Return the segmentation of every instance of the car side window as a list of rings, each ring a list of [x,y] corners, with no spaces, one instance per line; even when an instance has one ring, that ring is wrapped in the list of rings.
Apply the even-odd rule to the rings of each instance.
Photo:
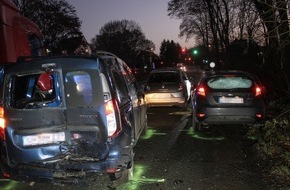
[[[127,84],[129,92],[131,93],[129,94],[135,95],[138,89],[138,88],[135,77],[134,76],[130,68],[123,62],[121,62],[121,68],[122,72]]]
[[[123,74],[120,67],[118,62],[115,63],[110,66],[110,71],[112,78],[112,82],[115,87],[116,92],[117,94],[118,102],[121,104],[123,104],[129,101],[128,91],[126,85],[123,75]]]

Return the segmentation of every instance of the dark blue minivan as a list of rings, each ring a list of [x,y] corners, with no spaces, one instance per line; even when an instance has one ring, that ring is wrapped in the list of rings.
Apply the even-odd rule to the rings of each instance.
[[[109,53],[103,53],[93,56],[82,56],[50,57],[24,59],[15,64],[4,67],[4,73],[3,88],[1,94],[0,110],[1,168],[4,176],[15,180],[56,181],[83,179],[91,175],[107,173],[114,180],[122,178],[128,179],[132,175],[134,158],[133,148],[136,144],[141,134],[147,127],[146,105],[143,92],[139,90],[135,79],[128,65],[116,56]]]

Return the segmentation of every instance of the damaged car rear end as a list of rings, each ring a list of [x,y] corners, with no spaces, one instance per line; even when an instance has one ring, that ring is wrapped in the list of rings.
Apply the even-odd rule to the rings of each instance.
[[[4,176],[15,180],[57,181],[83,179],[91,175],[107,173],[117,178],[121,176],[131,168],[133,160],[133,132],[134,126],[130,122],[133,108],[131,103],[120,105],[111,85],[112,81],[110,68],[102,58],[68,58],[56,58],[38,59],[21,63],[5,68],[5,74],[1,107],[1,137],[2,171]]]

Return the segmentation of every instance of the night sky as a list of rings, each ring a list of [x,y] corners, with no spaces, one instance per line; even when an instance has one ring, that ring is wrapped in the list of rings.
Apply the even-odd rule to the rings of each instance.
[[[147,39],[153,41],[156,48],[155,52],[159,53],[160,45],[163,39],[168,40],[172,40],[179,43],[183,47],[194,47],[194,40],[186,41],[185,37],[181,38],[178,37],[179,31],[179,26],[181,21],[174,18],[171,18],[168,16],[167,7],[168,0],[67,0],[67,2],[74,6],[77,12],[78,16],[82,22],[82,30],[85,37],[90,44],[92,38],[99,34],[99,30],[107,23],[114,20],[124,20],[122,19],[132,20],[139,24],[141,28]]]

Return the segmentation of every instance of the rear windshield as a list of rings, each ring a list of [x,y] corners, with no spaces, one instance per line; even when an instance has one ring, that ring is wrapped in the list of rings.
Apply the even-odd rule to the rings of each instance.
[[[242,89],[246,89],[251,88],[251,87],[253,83],[251,79],[249,78],[238,76],[215,76],[217,77],[210,78],[207,82],[208,87],[209,87],[213,89],[238,89],[236,88]]]
[[[94,71],[86,71],[83,70],[79,71],[70,71],[64,72],[64,80],[61,80],[60,73],[57,72],[29,74],[25,75],[14,75],[10,77],[9,93],[10,101],[10,107],[17,109],[30,109],[49,108],[53,108],[62,106],[65,100],[67,107],[91,107],[102,104],[104,101],[101,80],[98,72]],[[63,86],[61,81],[65,81]],[[64,85],[65,92],[62,91]]]
[[[180,77],[178,73],[172,72],[164,72],[160,73],[155,73],[151,74],[148,80],[149,83],[154,83],[169,82],[176,83],[180,81]]]
[[[65,89],[66,103],[67,107],[91,107],[102,104],[104,101],[104,95],[101,80],[99,73],[93,70],[79,70],[77,71],[70,71],[66,72],[64,77],[65,85]]]
[[[9,98],[10,96],[10,107],[18,109],[34,109],[44,107],[57,107],[60,105],[61,101],[59,88],[56,86],[59,86],[58,81],[59,75],[55,71],[50,73],[42,73],[22,75],[13,75],[10,79]]]

